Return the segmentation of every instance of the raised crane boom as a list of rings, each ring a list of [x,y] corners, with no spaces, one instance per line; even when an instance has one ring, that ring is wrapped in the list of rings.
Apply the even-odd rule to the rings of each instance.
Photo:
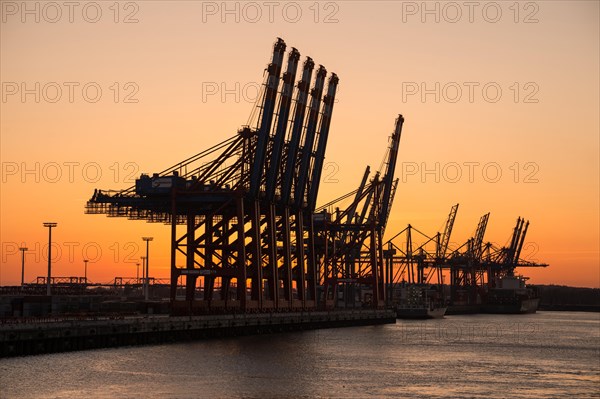
[[[520,256],[524,243],[528,228],[529,224],[528,220],[525,225],[524,229],[521,235],[519,244],[518,245],[514,258],[514,264],[515,266],[519,264],[519,260]]]
[[[295,112],[288,145],[287,156],[285,160],[285,166],[283,172],[283,176],[281,194],[281,200],[283,204],[288,204],[290,200],[292,190],[294,175],[296,171],[296,167],[297,155],[299,150],[307,105],[308,96],[312,74],[314,67],[314,61],[308,56],[303,67],[303,72],[301,80],[297,85],[298,88],[295,103]]]
[[[489,212],[481,217],[477,227],[475,235],[472,242],[472,255],[473,259],[480,260],[483,253],[483,241],[489,218],[490,214]]]
[[[279,174],[282,152],[288,121],[294,86],[294,81],[296,74],[300,53],[294,48],[289,52],[287,69],[282,78],[283,86],[280,97],[280,104],[275,134],[274,133],[270,160],[268,168],[266,190],[268,201],[273,201],[275,194],[276,186]]]
[[[395,123],[395,129],[392,135],[391,140],[385,173],[382,179],[383,187],[383,195],[381,201],[381,208],[379,216],[379,222],[380,226],[385,227],[391,206],[391,195],[393,187],[394,176],[400,140],[404,119],[402,115],[399,115]]]
[[[297,182],[294,195],[295,206],[299,208],[303,207],[305,198],[305,192],[308,179],[309,170],[315,136],[316,129],[324,83],[327,71],[321,64],[318,69],[315,84],[311,92],[311,99],[307,125],[305,130],[304,141],[301,152],[301,161],[297,177]]]
[[[447,220],[440,242],[436,256],[439,259],[444,259],[446,254],[450,239],[453,227],[456,217],[459,205],[458,203],[452,207]]]
[[[308,199],[308,205],[309,209],[314,209],[316,204],[316,200],[319,188],[320,181],[329,131],[335,99],[335,96],[339,79],[335,73],[332,73],[329,80],[327,93],[323,100],[323,112],[320,121],[319,136],[314,157],[314,162],[312,168],[311,184]]]
[[[522,229],[523,227],[524,219],[518,217],[516,224],[513,230],[513,233],[511,237],[511,241],[509,247],[505,249],[505,255],[503,260],[506,265],[510,265],[514,264],[514,259]]]
[[[251,197],[257,198],[259,192],[264,172],[264,166],[267,149],[277,94],[283,58],[286,46],[283,40],[278,38],[274,46],[273,56],[271,64],[267,67],[268,76],[266,84],[264,100],[261,119],[258,129],[258,138],[256,146],[256,151],[251,171],[250,190]]]

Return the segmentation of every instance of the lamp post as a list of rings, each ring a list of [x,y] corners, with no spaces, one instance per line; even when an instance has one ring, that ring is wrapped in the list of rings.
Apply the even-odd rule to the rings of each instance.
[[[26,247],[20,247],[19,249],[22,253],[22,264],[21,283],[21,288],[23,288],[24,284],[24,272],[25,266],[24,268],[25,252],[29,249]]]
[[[153,240],[153,237],[142,237],[142,238],[146,243],[146,265],[145,269],[146,273],[145,280],[145,300],[148,301],[149,299],[149,242]]]
[[[139,269],[140,263],[136,263],[136,268],[137,266],[136,273],[136,283],[139,283]]]
[[[84,279],[86,287],[87,285],[87,269],[88,261],[90,260],[84,259]]]
[[[47,295],[50,296],[51,294],[51,234],[52,228],[57,226],[57,222],[44,222],[42,226],[50,228],[49,229],[49,233],[48,254],[48,265],[47,286]]]
[[[145,272],[146,256],[141,256],[142,264],[142,284],[145,279]]]
[[[142,295],[144,294],[145,286],[145,270],[146,260],[146,256],[141,256],[142,262]],[[138,283],[139,285],[139,281],[138,279]]]

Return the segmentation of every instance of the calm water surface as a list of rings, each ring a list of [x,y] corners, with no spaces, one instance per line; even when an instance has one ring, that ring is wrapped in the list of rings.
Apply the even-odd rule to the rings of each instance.
[[[0,360],[0,398],[293,398],[334,397],[341,398],[396,397],[432,398],[441,397],[514,398],[600,398],[600,313],[540,312],[533,315],[485,315],[449,316],[441,320],[419,321],[399,321],[394,325],[356,327],[192,342],[154,346],[120,348],[6,359]]]

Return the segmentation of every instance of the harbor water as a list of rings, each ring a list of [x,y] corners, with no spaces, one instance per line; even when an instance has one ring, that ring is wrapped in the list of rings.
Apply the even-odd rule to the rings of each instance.
[[[600,398],[600,313],[566,312],[539,312],[527,315],[479,315],[447,316],[443,319],[422,321],[398,320],[396,324],[331,329],[219,339],[140,347],[129,347],[0,359],[0,398],[319,398],[411,397],[416,398],[456,397],[483,398]]]

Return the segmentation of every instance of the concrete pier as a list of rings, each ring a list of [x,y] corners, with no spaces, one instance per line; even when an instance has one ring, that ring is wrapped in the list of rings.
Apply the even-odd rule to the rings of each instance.
[[[100,318],[93,320],[68,320],[47,322],[17,323],[0,324],[0,357],[19,356],[99,348],[163,343],[198,339],[316,329],[375,324],[395,323],[395,313],[391,310],[382,310],[346,310],[282,313],[236,314],[174,317],[170,316],[140,316],[117,319],[111,318]]]

